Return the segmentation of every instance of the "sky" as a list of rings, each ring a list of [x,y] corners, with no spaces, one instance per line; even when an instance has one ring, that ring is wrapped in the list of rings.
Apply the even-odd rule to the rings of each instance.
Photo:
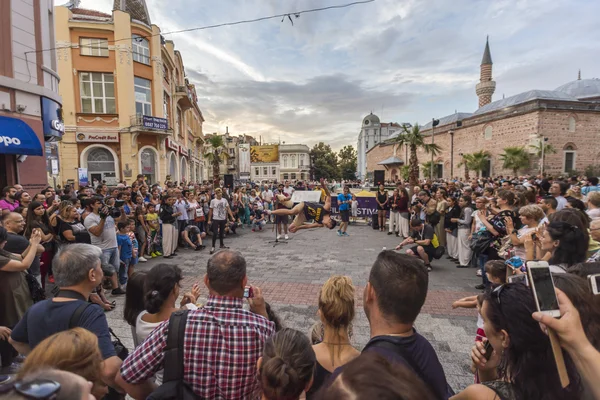
[[[322,140],[336,150],[349,144],[355,147],[363,118],[371,112],[379,116],[382,122],[406,122],[422,124],[455,112],[474,112],[477,108],[476,86],[486,38],[489,34],[494,79],[497,85],[493,101],[532,89],[553,89],[576,78],[579,68],[583,78],[600,77],[599,25],[600,0],[376,0],[371,3],[339,9],[303,14],[298,19],[292,16],[293,24],[286,18],[164,36],[181,51],[187,76],[196,88],[204,118],[203,133],[224,133],[227,126],[231,135],[248,134],[267,142],[303,143],[311,146]],[[256,18],[353,2],[346,0],[146,0],[152,22],[164,32]],[[82,0],[80,7],[110,12],[113,0]]]

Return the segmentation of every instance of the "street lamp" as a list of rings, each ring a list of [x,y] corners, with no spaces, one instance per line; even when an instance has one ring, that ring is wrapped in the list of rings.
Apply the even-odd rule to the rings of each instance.
[[[434,142],[435,126],[436,126],[440,123],[439,119],[432,118],[432,139],[431,143],[433,146]],[[433,165],[434,160],[434,156],[433,149],[432,150],[431,156],[430,175],[430,180],[433,181],[433,169],[434,163]]]

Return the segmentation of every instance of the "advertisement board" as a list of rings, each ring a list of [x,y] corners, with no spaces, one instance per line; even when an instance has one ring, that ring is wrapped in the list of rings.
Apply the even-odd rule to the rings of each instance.
[[[251,146],[250,153],[250,157],[251,163],[268,163],[279,162],[279,154],[278,145],[263,145],[261,146]]]
[[[119,143],[119,134],[117,133],[106,134],[86,133],[80,132],[76,134],[76,142],[88,142],[111,143]]]
[[[78,168],[78,177],[79,185],[80,187],[87,186],[88,186],[89,182],[88,175],[88,169],[86,168]]]
[[[244,143],[239,145],[239,175],[240,179],[246,179],[244,180],[250,179],[250,145]]]

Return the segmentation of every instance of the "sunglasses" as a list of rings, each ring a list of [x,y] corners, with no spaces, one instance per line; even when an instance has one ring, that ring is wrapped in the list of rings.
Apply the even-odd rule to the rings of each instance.
[[[57,398],[57,393],[60,391],[61,387],[60,383],[52,380],[44,379],[36,379],[29,382],[17,382],[11,385],[11,383],[0,388],[0,393],[5,393],[13,390],[17,393],[29,399],[46,400],[53,400]]]

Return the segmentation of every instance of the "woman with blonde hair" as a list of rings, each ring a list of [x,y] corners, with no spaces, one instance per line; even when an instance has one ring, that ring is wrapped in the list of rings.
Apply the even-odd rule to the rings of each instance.
[[[30,352],[18,373],[17,378],[20,379],[29,374],[43,368],[54,368],[76,374],[93,383],[92,393],[97,399],[101,399],[108,393],[108,389],[101,376],[103,359],[99,349],[97,336],[84,328],[77,327],[73,329],[57,333],[45,339]]]
[[[331,276],[321,288],[318,301],[318,315],[323,327],[322,341],[313,346],[317,361],[315,371],[313,385],[307,393],[307,399],[313,398],[319,389],[335,369],[349,362],[360,355],[359,351],[354,348],[350,342],[349,328],[355,315],[355,289],[350,278],[346,276]]]

